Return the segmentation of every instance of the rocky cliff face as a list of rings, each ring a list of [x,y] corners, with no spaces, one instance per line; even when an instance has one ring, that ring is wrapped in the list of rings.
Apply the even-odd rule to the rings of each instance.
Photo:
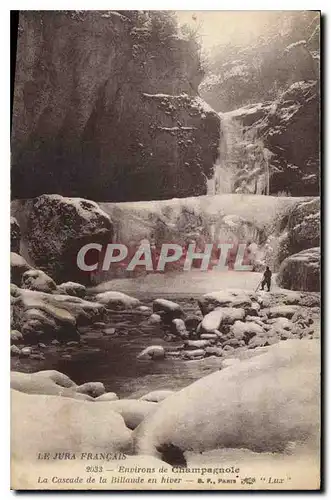
[[[319,75],[320,23],[320,14],[315,11],[283,11],[261,12],[257,14],[257,21],[264,19],[264,28],[259,27],[249,40],[234,37],[227,45],[216,46],[212,49],[206,62],[206,76],[200,86],[201,95],[216,111],[227,112],[252,103],[276,99],[279,94],[296,82],[301,81],[317,80]],[[252,22],[248,15],[247,21]]]
[[[232,120],[241,131],[242,136],[236,147],[242,158],[249,164],[249,155],[253,154],[254,164],[245,172],[239,161],[235,166],[234,173],[239,181],[243,178],[256,182],[256,177],[265,171],[261,162],[259,164],[260,169],[256,170],[258,156],[264,148],[268,150],[270,178],[270,194],[285,192],[294,196],[315,196],[319,194],[320,135],[319,118],[320,114],[319,85],[315,80],[295,82],[275,100],[246,106],[229,113],[223,115],[228,121]]]
[[[68,196],[81,196],[96,200],[113,201],[159,198],[206,194],[206,180],[213,175],[213,164],[217,156],[220,125],[219,116],[199,98],[197,90],[202,77],[198,54],[193,42],[178,37],[166,18],[160,20],[157,13],[146,14],[144,18],[135,13],[126,15],[113,11],[30,11],[20,13],[20,18],[13,115],[12,146],[12,191],[14,197],[33,197],[45,193],[55,192]]]
[[[235,150],[230,159],[235,160],[231,166],[234,193],[238,188],[250,193],[263,192],[267,194],[286,193],[293,196],[315,196],[319,194],[320,134],[319,57],[319,31],[320,15],[315,12],[299,12],[283,12],[265,13],[266,23],[263,35],[242,46],[236,46],[235,41],[227,47],[217,47],[212,55],[206,77],[200,86],[200,92],[204,99],[216,109],[223,112],[221,116],[228,123],[230,119],[239,125],[240,133],[236,137]],[[264,150],[267,150],[268,165],[266,165]],[[268,187],[265,180],[268,171]],[[225,188],[221,184],[220,191]]]

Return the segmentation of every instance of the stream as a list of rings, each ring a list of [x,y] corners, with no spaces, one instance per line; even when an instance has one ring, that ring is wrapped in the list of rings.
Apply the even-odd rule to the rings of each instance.
[[[164,339],[164,332],[159,324],[148,324],[149,312],[133,311],[116,311],[108,313],[105,327],[101,328],[93,325],[79,329],[82,342],[78,345],[49,345],[44,350],[45,360],[37,360],[26,358],[12,358],[12,369],[27,373],[42,370],[54,369],[66,374],[79,385],[88,381],[99,381],[104,383],[107,392],[116,392],[120,398],[127,397],[137,398],[153,390],[165,389],[178,390],[198,379],[220,368],[220,359],[213,357],[197,360],[168,359],[155,361],[137,359],[137,355],[148,345],[162,345],[168,350],[175,350],[181,341],[169,342]],[[151,307],[154,299],[161,297],[171,299],[180,304],[186,314],[201,315],[196,299],[204,293],[227,288],[237,288],[253,290],[261,277],[259,273],[230,271],[223,273],[203,272],[196,270],[188,273],[170,273],[166,275],[151,275],[135,279],[120,279],[100,284],[94,292],[103,291],[108,289],[121,291],[132,295],[140,299],[142,304]],[[115,330],[109,334],[102,333],[111,329]]]

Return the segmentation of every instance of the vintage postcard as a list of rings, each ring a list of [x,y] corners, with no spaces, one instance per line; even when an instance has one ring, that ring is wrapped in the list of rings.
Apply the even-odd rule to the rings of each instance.
[[[320,11],[167,11],[33,10],[16,12],[13,37],[17,42],[13,91],[11,160],[11,489],[23,490],[320,490],[320,461],[320,75]]]

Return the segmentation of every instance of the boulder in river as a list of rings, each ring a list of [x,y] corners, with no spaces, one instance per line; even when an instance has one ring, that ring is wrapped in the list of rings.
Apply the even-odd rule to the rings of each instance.
[[[275,306],[270,308],[268,312],[268,316],[271,318],[285,317],[286,318],[291,319],[296,312],[298,311],[299,307],[300,306],[290,305],[278,305],[280,306]]]
[[[43,342],[54,339],[65,341],[74,340],[78,340],[79,336],[76,326],[92,322],[100,317],[104,311],[104,306],[96,302],[89,302],[79,298],[66,295],[48,294],[43,292],[21,289],[12,284],[11,291],[12,328],[19,330],[23,335],[25,340],[33,342]]]
[[[66,294],[82,298],[86,295],[86,287],[82,284],[69,281],[70,282],[64,282],[57,286],[57,293],[62,294]]]
[[[247,308],[251,306],[251,299],[250,295],[243,292],[237,292],[226,290],[228,291],[220,291],[208,293],[204,295],[198,301],[202,314],[205,315],[217,308],[224,307]]]
[[[180,318],[176,318],[172,320],[171,327],[172,333],[179,336],[184,339],[189,337],[189,333],[186,328],[186,325],[183,319]]]
[[[51,340],[55,338],[62,340],[78,339],[79,335],[76,328],[76,319],[74,315],[66,309],[57,304],[50,299],[56,296],[40,292],[20,289],[16,287],[11,297],[12,317],[12,326],[20,331],[23,335],[24,341],[33,343],[35,342]]]
[[[172,301],[165,299],[160,298],[153,301],[153,312],[159,314],[164,322],[171,323],[173,319],[177,318],[181,318],[185,315],[180,305]]]
[[[231,334],[238,340],[243,340],[248,343],[249,340],[256,335],[263,335],[264,331],[263,327],[258,324],[254,322],[247,322],[237,321],[231,326],[230,330]]]
[[[147,320],[148,324],[158,324],[162,322],[161,316],[158,314],[153,313]]]
[[[319,447],[320,407],[320,349],[318,341],[308,340],[287,340],[268,348],[267,353],[262,353],[204,377],[174,394],[158,405],[157,409],[142,422],[134,432],[134,452],[156,456],[169,463],[173,463],[172,455],[169,451],[169,442],[183,460],[186,450],[199,452],[219,448],[244,448],[257,452],[284,452],[289,443],[295,441],[312,445],[318,454]],[[308,407],[309,411],[301,410]]]
[[[139,306],[140,302],[139,300],[124,293],[115,291],[106,291],[96,295],[96,301],[102,304],[105,304],[108,309],[130,309]]]
[[[205,315],[203,319],[199,328],[199,332],[203,332],[208,333],[215,331],[213,330],[218,330],[222,322],[223,316],[223,308],[216,308],[216,309],[212,311]]]
[[[139,359],[148,359],[157,360],[164,359],[165,357],[165,350],[162,346],[158,345],[153,345],[144,349],[137,357]]]

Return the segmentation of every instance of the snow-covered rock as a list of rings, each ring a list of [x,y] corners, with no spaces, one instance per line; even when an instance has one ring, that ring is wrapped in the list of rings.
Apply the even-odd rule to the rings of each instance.
[[[246,308],[251,306],[251,299],[249,295],[242,292],[236,292],[228,290],[226,291],[212,292],[204,295],[198,302],[202,313],[204,315],[217,308],[222,307],[227,307]]]
[[[70,198],[61,196],[57,194],[45,194],[24,202],[24,206],[18,209],[16,216],[20,224],[22,235],[28,255],[35,267],[42,269],[58,283],[68,280],[90,283],[91,272],[82,271],[77,264],[77,254],[82,247],[89,243],[107,244],[112,242],[113,230],[112,223],[109,217],[95,202],[80,198]],[[94,264],[97,258],[89,264]]]
[[[72,453],[91,452],[130,452],[132,444],[131,437],[131,432],[126,426],[122,416],[117,412],[110,410],[105,412],[105,405],[112,403],[101,403],[97,404],[86,401],[79,401],[58,396],[41,394],[25,394],[13,389],[11,396],[12,419],[11,424],[12,437],[11,446],[11,452],[15,460],[25,460],[29,462],[36,460],[39,452],[49,452],[53,455],[60,450],[68,450]]]
[[[64,282],[57,286],[57,293],[62,294],[67,294],[72,296],[81,297],[81,298],[85,296],[86,294],[86,288],[84,285],[77,283],[69,281],[70,282]]]
[[[290,441],[309,442],[319,449],[320,405],[320,350],[318,341],[290,340],[269,347],[266,353],[262,353],[204,377],[176,393],[159,404],[155,412],[147,417],[134,432],[135,452],[159,457],[172,464],[169,442],[180,457],[187,450],[202,452],[209,449],[224,448],[245,448],[257,452],[283,452]]]
[[[172,301],[165,299],[160,298],[153,301],[153,312],[160,315],[163,321],[171,323],[173,319],[178,318],[182,318],[184,315],[182,308],[176,303]]]
[[[11,289],[12,327],[20,331],[26,340],[31,342],[40,341],[44,342],[55,338],[59,340],[77,340],[79,336],[76,328],[77,324],[85,324],[99,318],[104,313],[104,306],[96,302],[91,302],[75,297],[64,295],[50,294],[31,290],[21,289],[13,285]]]
[[[25,272],[29,270],[31,270],[31,266],[27,263],[25,259],[17,253],[11,252],[10,257],[10,265],[11,283],[16,284],[14,285],[20,286],[21,284],[22,277]]]
[[[112,392],[109,392],[102,394],[94,399],[94,400],[98,402],[105,401],[116,401],[119,399],[116,393]]]
[[[294,290],[317,292],[320,291],[320,247],[311,248],[292,255],[284,260],[281,265],[277,277],[277,281],[280,286]]]
[[[156,360],[165,358],[165,350],[162,346],[158,345],[153,345],[144,349],[137,357],[139,359],[151,359]]]
[[[29,374],[18,372],[11,372],[11,388],[28,394],[36,394],[59,395],[65,397],[77,399],[85,399],[90,400],[91,398],[87,394],[77,393],[77,385],[66,376],[53,370],[49,370]]]
[[[35,269],[26,271],[22,276],[21,285],[22,289],[26,289],[33,290],[48,293],[52,293],[56,288],[56,284],[53,279],[48,276],[45,272]]]
[[[279,306],[275,306],[270,308],[268,314],[269,317],[272,318],[284,317],[290,319],[291,319],[296,312],[298,310],[299,306],[289,305],[281,305]]]
[[[105,394],[105,388],[103,383],[99,382],[88,382],[83,384],[76,387],[76,392],[83,394],[86,394],[94,398],[96,398],[100,396]]]
[[[160,315],[158,314],[153,313],[148,319],[148,324],[157,324],[161,323],[162,320]]]
[[[218,330],[222,322],[223,318],[223,308],[218,308],[214,310],[205,315],[201,323],[200,331],[207,333],[215,331],[213,330]]]
[[[162,401],[173,394],[174,394],[175,391],[169,390],[157,390],[155,391],[149,392],[149,393],[141,397],[140,400],[145,401],[156,402],[160,402]]]
[[[282,317],[278,317],[269,320],[268,323],[273,325],[274,327],[279,328],[286,330],[290,330],[293,326],[293,322],[288,319],[289,318]]]
[[[264,334],[264,330],[262,326],[254,322],[247,322],[237,321],[231,326],[230,331],[234,337],[238,340],[243,340],[247,341],[254,336]]]
[[[174,318],[176,319],[173,319],[171,324],[172,328],[172,332],[176,335],[180,336],[182,338],[187,338],[189,335],[189,333],[186,328],[186,325],[183,319],[179,318]]]
[[[210,345],[210,342],[207,340],[189,340],[185,341],[185,348],[188,349],[202,349]]]
[[[10,335],[10,339],[12,343],[14,343],[19,342],[23,340],[23,336],[22,333],[17,330],[12,330]]]
[[[108,309],[128,309],[133,308],[139,306],[140,302],[139,300],[124,293],[115,291],[105,291],[107,292],[100,293],[96,295],[96,301],[107,306]]]
[[[135,429],[146,417],[148,415],[152,413],[156,410],[157,406],[155,402],[144,400],[140,400],[122,399],[122,400],[103,402],[103,411],[107,413],[109,411],[119,413],[123,418],[126,426],[130,429]],[[98,397],[95,401],[102,401]]]

